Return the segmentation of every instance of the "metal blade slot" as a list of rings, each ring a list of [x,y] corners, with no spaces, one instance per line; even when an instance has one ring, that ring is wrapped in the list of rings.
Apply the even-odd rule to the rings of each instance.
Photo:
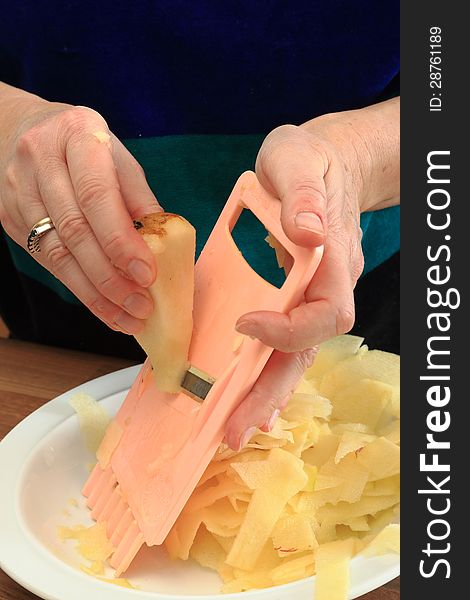
[[[187,371],[181,385],[188,395],[198,402],[202,402],[206,398],[212,387],[215,381],[215,379],[199,369],[191,365]]]

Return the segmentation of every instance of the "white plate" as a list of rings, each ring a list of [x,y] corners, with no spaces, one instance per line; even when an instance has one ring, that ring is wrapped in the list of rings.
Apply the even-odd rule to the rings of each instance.
[[[140,367],[136,366],[116,372],[82,385],[52,400],[25,419],[6,436],[0,444],[0,567],[23,586],[46,600],[135,600],[142,599],[201,600],[208,597],[212,599],[287,600],[311,600],[313,596],[313,577],[277,587],[238,594],[219,595],[220,582],[216,574],[191,562],[171,562],[161,550],[155,548],[142,551],[125,575],[139,590],[121,588],[92,578],[79,570],[80,559],[74,549],[73,542],[60,542],[57,535],[57,525],[92,524],[79,491],[88,475],[87,466],[94,458],[85,451],[76,416],[68,403],[70,396],[78,391],[84,392],[101,401],[107,410],[113,415],[122,402]],[[399,559],[395,554],[374,558],[355,557],[351,565],[351,600],[382,585],[399,575]],[[73,506],[71,499],[78,499],[78,506]]]

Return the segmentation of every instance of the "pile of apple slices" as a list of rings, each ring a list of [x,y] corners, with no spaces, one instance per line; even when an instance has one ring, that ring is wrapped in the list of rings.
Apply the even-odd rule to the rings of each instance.
[[[399,551],[399,526],[392,524],[399,506],[399,356],[361,346],[362,338],[342,335],[323,344],[315,361],[270,433],[257,431],[246,448],[237,454],[222,444],[165,541],[167,549],[172,558],[185,560],[191,557],[202,565],[217,571],[223,580],[223,591],[228,593],[282,584],[316,574],[316,600],[346,600],[348,593],[350,559],[360,552],[376,554]]]

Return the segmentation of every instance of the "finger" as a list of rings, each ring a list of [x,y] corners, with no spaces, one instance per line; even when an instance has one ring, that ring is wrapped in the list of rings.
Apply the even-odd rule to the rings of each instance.
[[[143,319],[148,318],[154,306],[147,290],[139,286],[135,282],[124,277],[119,272],[111,263],[99,244],[88,222],[77,204],[72,186],[66,166],[61,157],[57,156],[54,162],[50,161],[48,171],[40,170],[37,175],[38,189],[46,209],[56,228],[59,237],[75,258],[86,276],[101,294],[136,318]]]
[[[225,438],[228,445],[234,450],[240,450],[249,440],[258,427],[265,431],[270,431],[281,411],[286,405],[293,392],[297,386],[305,370],[312,364],[316,350],[309,349],[301,352],[289,353],[274,352],[265,367],[252,390],[230,417],[225,427]]]
[[[143,327],[143,322],[133,317],[99,293],[96,288],[87,277],[69,250],[63,243],[55,230],[50,230],[39,240],[40,252],[33,255],[35,260],[57,277],[92,313],[113,329],[130,334],[139,333]],[[38,191],[28,204],[19,204],[25,231],[19,233],[17,241],[26,250],[26,242],[28,234],[35,223],[47,215],[47,210],[44,204],[39,200]]]
[[[310,134],[299,128],[291,125],[286,125],[276,129],[266,138],[259,152],[256,164],[256,172],[261,184],[282,201],[281,219],[282,225],[287,236],[295,243],[302,246],[314,247],[324,244],[327,232],[327,197],[324,179],[328,169],[328,161],[325,154],[312,147]]]
[[[156,271],[155,262],[151,253],[141,236],[135,229],[121,194],[118,177],[109,144],[103,136],[99,136],[94,127],[103,125],[84,120],[71,129],[72,133],[66,138],[65,155],[78,204],[90,225],[100,245],[113,264],[132,278],[141,286],[147,287],[155,280]]]
[[[260,339],[264,344],[285,352],[293,352],[314,346],[332,337],[345,333],[351,329],[354,323],[354,301],[353,290],[355,283],[351,273],[350,259],[342,245],[330,242],[326,248],[318,269],[306,292],[306,303],[295,308],[286,314],[269,311],[258,311],[243,315],[235,325],[238,332]]]
[[[153,212],[159,212],[163,210],[148,184],[142,167],[122,143],[113,135],[113,154],[117,172],[122,197],[132,218],[136,219]]]
[[[139,333],[143,327],[143,321],[132,316],[98,292],[96,288],[87,277],[73,256],[60,239],[56,231],[52,230],[41,238],[40,242],[41,252],[35,255],[38,261],[64,283],[81,302],[96,316],[113,329],[129,334]]]

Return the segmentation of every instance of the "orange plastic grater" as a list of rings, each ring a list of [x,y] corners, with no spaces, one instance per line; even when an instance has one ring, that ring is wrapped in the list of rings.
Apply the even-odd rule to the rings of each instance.
[[[239,178],[197,262],[195,270],[194,326],[189,355],[191,366],[182,386],[192,389],[192,394],[184,390],[176,395],[157,391],[152,370],[147,359],[105,437],[101,454],[107,456],[93,470],[83,490],[94,519],[107,524],[107,533],[115,549],[110,561],[118,575],[126,570],[142,545],[159,545],[163,542],[224,437],[224,427],[226,420],[252,387],[273,351],[257,340],[242,336],[235,331],[235,323],[241,315],[256,310],[288,311],[303,301],[305,290],[321,259],[322,249],[308,249],[296,246],[285,236],[280,223],[280,202],[261,187],[254,173],[247,171]],[[231,232],[244,208],[248,208],[294,259],[293,265],[282,287],[278,289],[259,276],[247,263],[233,240]]]

